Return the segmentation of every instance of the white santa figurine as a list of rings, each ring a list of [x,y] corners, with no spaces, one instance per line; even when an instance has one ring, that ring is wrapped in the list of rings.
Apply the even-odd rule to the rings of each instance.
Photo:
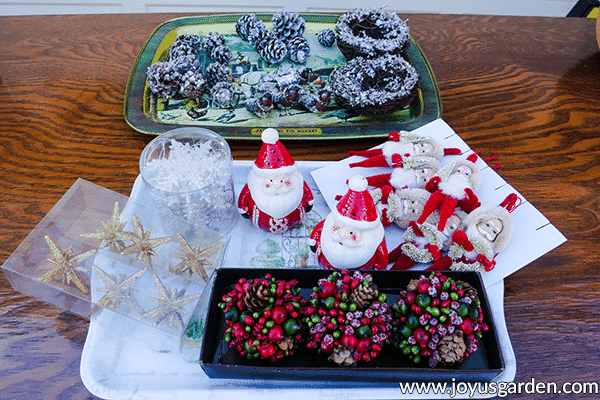
[[[465,217],[461,226],[461,230],[457,230],[452,236],[452,243],[446,255],[431,265],[428,270],[443,270],[476,271],[482,272],[492,270],[495,265],[495,258],[498,253],[507,247],[513,233],[513,221],[510,214],[518,205],[519,198],[515,195],[510,195],[501,205],[487,204],[479,207]]]
[[[388,261],[388,255],[383,226],[373,200],[367,189],[368,185],[366,179],[358,174],[348,180],[349,189],[345,196],[339,201],[335,209],[322,221],[314,228],[310,236],[309,244],[315,253],[320,266],[326,269],[387,269]]]
[[[304,180],[289,152],[279,140],[279,134],[275,129],[269,128],[264,130],[261,137],[263,144],[255,161],[249,173],[247,183],[241,191],[238,202],[238,210],[242,216],[251,220],[254,226],[273,233],[282,233],[299,224],[312,207],[314,200],[312,192]]]

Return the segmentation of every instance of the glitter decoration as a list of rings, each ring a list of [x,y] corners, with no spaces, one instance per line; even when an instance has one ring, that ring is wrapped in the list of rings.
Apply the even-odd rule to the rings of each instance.
[[[185,289],[179,290],[175,288],[171,289],[166,288],[163,283],[157,275],[152,275],[160,298],[152,298],[159,306],[140,316],[143,318],[149,318],[154,320],[153,327],[166,320],[170,326],[175,326],[183,333],[185,326],[182,315],[189,313],[183,309],[184,306],[200,298],[201,294],[185,296]]]
[[[60,280],[64,284],[70,284],[71,282],[85,294],[89,293],[89,290],[82,281],[83,277],[78,274],[79,264],[98,250],[93,249],[81,254],[74,256],[72,247],[62,249],[50,236],[46,235],[44,237],[52,253],[52,257],[48,259],[55,266],[50,270],[41,276],[40,282],[47,283]]]
[[[170,237],[165,237],[150,239],[151,231],[144,231],[141,221],[137,215],[133,214],[132,217],[134,229],[134,232],[123,232],[119,235],[122,239],[133,241],[133,244],[120,251],[122,255],[137,254],[137,259],[150,265],[152,264],[152,256],[156,255],[154,248],[167,243],[173,239]]]
[[[120,272],[117,276],[106,272],[94,265],[92,269],[98,276],[106,286],[96,290],[107,293],[96,303],[100,306],[110,308],[114,310],[122,304],[129,306],[141,315],[144,311],[133,296],[134,287],[139,280],[145,273],[148,270],[145,268],[128,277],[124,274]]]
[[[202,249],[200,245],[195,248],[192,248],[185,238],[181,234],[177,234],[180,243],[184,252],[183,255],[177,255],[182,261],[170,269],[170,272],[177,274],[185,272],[189,272],[190,277],[193,273],[197,273],[204,281],[208,282],[209,277],[205,267],[209,266],[213,266],[213,262],[208,259],[226,245],[226,242],[221,242],[211,246]]]
[[[120,253],[125,247],[122,239],[120,235],[127,223],[121,223],[120,218],[120,207],[118,202],[115,202],[113,208],[111,219],[105,222],[101,222],[103,228],[93,233],[82,234],[81,236],[85,238],[89,238],[101,240],[103,241],[100,248],[108,247],[110,251]]]
[[[190,225],[226,233],[232,228],[238,213],[235,205],[232,174],[233,170],[231,155],[228,144],[218,135],[202,128],[179,128],[161,135],[150,143],[143,152],[140,161],[140,170],[155,204],[159,210],[167,212],[185,220]]]

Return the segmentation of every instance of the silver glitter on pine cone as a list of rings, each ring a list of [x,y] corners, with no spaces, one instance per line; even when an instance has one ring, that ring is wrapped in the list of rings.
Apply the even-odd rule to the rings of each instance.
[[[331,29],[327,28],[322,30],[317,34],[317,38],[320,44],[326,47],[332,47],[335,41],[335,32]]]
[[[275,64],[279,63],[284,60],[288,53],[288,49],[284,42],[274,37],[267,37],[259,42],[255,47],[258,54],[263,60],[270,64]]]
[[[224,45],[221,45],[216,47],[211,51],[210,56],[212,59],[224,65],[227,65],[231,63],[233,56],[231,51],[228,47]]]
[[[257,20],[253,25],[249,27],[249,32],[248,37],[250,42],[256,47],[258,43],[259,43],[268,37],[276,37],[271,31],[267,29],[263,21]]]
[[[303,34],[305,29],[305,20],[296,13],[291,13],[286,10],[280,12],[273,15],[272,20],[273,25],[272,26],[273,31],[278,38],[284,41]]]
[[[246,100],[246,108],[251,112],[259,117],[264,117],[268,116],[274,107],[273,102],[273,95],[269,92],[264,92],[258,97],[251,97]]]
[[[246,41],[250,41],[250,34],[251,30],[257,22],[257,18],[255,14],[246,14],[239,18],[236,24],[236,31],[238,35],[242,40]]]
[[[180,88],[180,93],[187,97],[196,101],[199,101],[205,92],[207,88],[207,83],[200,71],[188,71],[182,76]]]
[[[219,46],[225,45],[225,38],[221,35],[215,32],[210,32],[204,39],[203,47],[207,53],[207,54],[211,54],[214,48],[218,47]]]
[[[215,84],[211,90],[212,102],[213,107],[218,108],[230,108],[235,106],[236,102],[236,96],[234,91],[233,86],[230,82],[219,82]]]
[[[190,55],[196,57],[199,51],[202,47],[203,42],[203,38],[198,35],[185,34],[177,37],[174,42],[171,46],[169,50],[169,58],[173,60],[182,56],[186,56]]]
[[[290,59],[295,63],[304,64],[307,60],[310,53],[310,47],[308,41],[302,36],[297,36],[290,39],[287,43],[288,50]]]
[[[230,80],[232,76],[231,68],[218,62],[214,62],[209,65],[206,69],[204,76],[210,86],[213,86],[219,82],[226,81]]]
[[[149,67],[147,73],[147,80],[149,87],[152,92],[160,97],[167,98],[171,98],[179,92],[181,73],[175,68],[171,62],[156,62]]]

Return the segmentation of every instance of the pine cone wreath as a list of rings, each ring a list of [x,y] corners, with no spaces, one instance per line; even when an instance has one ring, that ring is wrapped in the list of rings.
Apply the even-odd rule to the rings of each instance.
[[[179,91],[182,74],[175,68],[171,62],[156,62],[149,67],[147,73],[147,82],[150,89],[153,93],[160,97],[168,99],[176,95]]]
[[[331,29],[327,28],[322,30],[318,32],[317,37],[318,40],[320,44],[326,47],[332,47],[335,41],[335,32]]]
[[[307,60],[310,53],[310,47],[308,41],[302,36],[297,36],[292,38],[287,41],[287,46],[290,59],[295,63],[304,64]]]
[[[229,66],[222,64],[218,62],[215,62],[208,65],[205,72],[204,76],[208,83],[211,87],[215,85],[220,82],[231,80],[232,76],[231,68]]]
[[[231,51],[227,46],[223,45],[219,45],[211,50],[210,56],[213,60],[220,63],[224,65],[229,65],[233,59],[233,55]]]
[[[304,33],[305,27],[305,20],[296,13],[292,13],[286,10],[280,12],[273,15],[272,20],[273,25],[272,26],[273,31],[278,38],[284,41],[286,41],[296,36],[300,36]]]
[[[231,291],[222,297],[222,301],[219,306],[225,314],[225,330],[224,339],[230,348],[235,348],[240,355],[250,359],[265,359],[273,362],[283,357],[293,355],[295,347],[303,341],[302,330],[302,312],[306,305],[306,300],[301,296],[297,281],[276,280],[268,273],[263,278],[249,279],[241,278]]]
[[[367,362],[378,355],[381,351],[384,344],[389,342],[394,322],[390,308],[387,303],[387,296],[375,289],[373,293],[374,299],[365,309],[360,310],[357,304],[351,300],[351,291],[359,287],[372,287],[372,275],[356,271],[351,275],[346,269],[332,273],[328,278],[321,279],[311,293],[311,300],[304,310],[304,323],[309,329],[307,341],[307,347],[316,349],[321,353],[327,355],[331,361],[341,366],[351,366],[360,361]]]
[[[240,17],[236,23],[236,31],[238,35],[241,39],[245,41],[249,41],[250,37],[250,32],[253,27],[257,22],[257,18],[255,14],[247,14]]]
[[[215,32],[210,32],[204,39],[203,46],[207,54],[211,54],[214,48],[218,47],[219,46],[225,45],[225,39],[222,35]]]
[[[265,61],[269,64],[277,64],[284,60],[288,53],[288,49],[284,42],[272,36],[268,36],[256,44],[255,49],[259,56]]]
[[[399,349],[416,364],[426,360],[431,368],[439,365],[453,365],[462,361],[476,351],[483,332],[489,329],[483,321],[484,317],[478,300],[474,300],[470,297],[473,293],[474,288],[465,282],[455,281],[439,272],[435,272],[427,277],[423,275],[417,280],[410,280],[406,290],[401,291],[399,301],[391,307],[393,312],[399,323],[395,330]]]

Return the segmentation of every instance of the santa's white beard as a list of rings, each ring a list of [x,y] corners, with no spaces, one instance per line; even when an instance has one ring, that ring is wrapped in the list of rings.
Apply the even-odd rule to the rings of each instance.
[[[251,170],[248,177],[248,188],[252,198],[258,208],[263,212],[275,219],[280,219],[287,216],[298,207],[302,199],[304,190],[303,186],[304,182],[301,173],[297,170],[290,175],[292,186],[291,190],[286,193],[284,188],[278,189],[264,189],[263,182],[266,178],[258,174],[253,170]]]
[[[411,188],[417,187],[415,170],[411,169],[395,168],[391,174],[390,181],[389,181],[392,186],[397,189],[401,189],[406,187]]]
[[[380,223],[373,229],[362,231],[362,240],[358,243],[354,243],[348,239],[343,239],[332,235],[331,230],[332,225],[336,222],[334,215],[330,214],[325,220],[322,231],[321,238],[321,250],[326,259],[334,268],[341,269],[353,269],[361,267],[365,264],[372,258],[383,239],[384,235],[384,229]]]
[[[493,252],[493,241],[488,240],[478,229],[476,225],[473,224],[468,226],[465,232],[472,244],[478,243],[481,247]]]
[[[463,175],[453,175],[455,174],[449,176],[447,180],[440,183],[439,187],[443,192],[445,194],[453,197],[457,199],[460,199],[465,196],[465,190],[470,187],[470,181]]]
[[[414,144],[409,142],[410,143],[405,143],[389,141],[384,144],[382,148],[382,153],[387,159],[391,159],[393,154],[399,154],[404,158],[405,154],[414,155],[415,150],[414,149]]]

